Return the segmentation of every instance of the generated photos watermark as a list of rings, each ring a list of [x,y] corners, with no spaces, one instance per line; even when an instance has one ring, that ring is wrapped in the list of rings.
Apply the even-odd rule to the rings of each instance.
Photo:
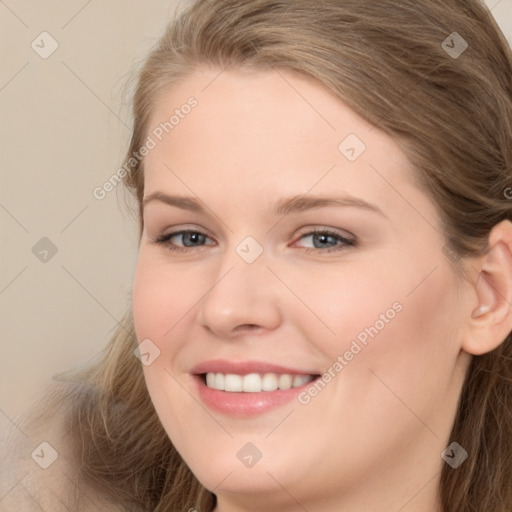
[[[100,186],[94,188],[92,193],[94,198],[98,200],[102,200],[121,182],[123,178],[139,165],[143,158],[147,156],[164,138],[168,134],[172,132],[191,112],[193,108],[197,107],[199,101],[194,97],[190,97],[180,108],[176,108],[167,121],[161,123],[152,130],[150,135],[147,136],[143,144],[138,150],[133,152],[123,165]]]
[[[364,328],[351,342],[350,348],[337,358],[326,371],[307,388],[298,395],[298,401],[303,405],[309,404],[313,398],[317,396],[354,358],[358,354],[367,346],[369,341],[377,336],[403,309],[403,305],[397,301],[389,308],[385,312],[380,314],[378,319],[369,327]]]

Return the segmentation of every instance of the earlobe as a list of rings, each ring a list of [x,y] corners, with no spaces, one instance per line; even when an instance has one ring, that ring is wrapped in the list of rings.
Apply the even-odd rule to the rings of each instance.
[[[465,351],[474,355],[480,355],[491,351],[498,347],[506,338],[512,329],[512,222],[505,220],[494,226],[489,236],[489,248],[487,253],[479,259],[480,265],[478,277],[474,287],[478,301],[478,305],[471,313],[469,333],[465,338],[462,347]]]

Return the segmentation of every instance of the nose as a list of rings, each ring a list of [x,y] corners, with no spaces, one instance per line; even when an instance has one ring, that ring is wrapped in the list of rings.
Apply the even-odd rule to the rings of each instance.
[[[211,283],[208,291],[198,310],[198,321],[210,332],[223,339],[231,339],[241,335],[250,334],[260,334],[277,328],[281,321],[279,294],[283,292],[279,287],[279,282],[267,266],[264,252],[255,262],[247,263],[232,250],[230,255],[224,257]]]

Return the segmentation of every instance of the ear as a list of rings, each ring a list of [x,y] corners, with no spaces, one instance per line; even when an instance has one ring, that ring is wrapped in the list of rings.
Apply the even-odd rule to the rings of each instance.
[[[478,302],[477,306],[472,311],[467,334],[464,338],[461,348],[470,354],[479,355],[489,352],[498,347],[506,338],[512,330],[512,222],[505,220],[493,226],[488,238],[489,246],[488,252],[478,259],[479,265],[477,279],[474,286]]]

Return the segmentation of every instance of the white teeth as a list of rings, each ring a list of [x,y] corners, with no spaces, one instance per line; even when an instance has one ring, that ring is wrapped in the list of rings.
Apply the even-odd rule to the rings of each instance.
[[[301,386],[313,380],[313,375],[302,375],[280,374],[271,373],[261,374],[253,373],[245,375],[214,373],[206,373],[206,383],[207,387],[218,390],[229,392],[254,392],[284,390]]]
[[[231,374],[226,374],[224,380],[224,390],[231,392],[242,392],[242,382],[243,378],[239,375]]]
[[[257,374],[248,374],[243,377],[243,384],[242,388],[244,392],[260,392],[262,389],[262,384],[260,376]]]
[[[270,373],[268,373],[263,376],[262,381],[262,391],[274,391],[278,389],[278,378],[276,374]]]
[[[215,373],[208,373],[206,376],[206,382],[207,386],[211,388],[215,388]]]
[[[215,377],[214,382],[212,387],[214,388],[212,389],[223,390],[224,390],[224,383],[225,379],[224,374],[218,373],[214,375],[216,376]]]
[[[279,389],[284,390],[290,389],[292,386],[293,380],[293,376],[288,374],[282,374],[279,378]]]
[[[294,376],[292,387],[298,387],[303,385],[310,381],[310,376],[305,376],[298,375]]]

